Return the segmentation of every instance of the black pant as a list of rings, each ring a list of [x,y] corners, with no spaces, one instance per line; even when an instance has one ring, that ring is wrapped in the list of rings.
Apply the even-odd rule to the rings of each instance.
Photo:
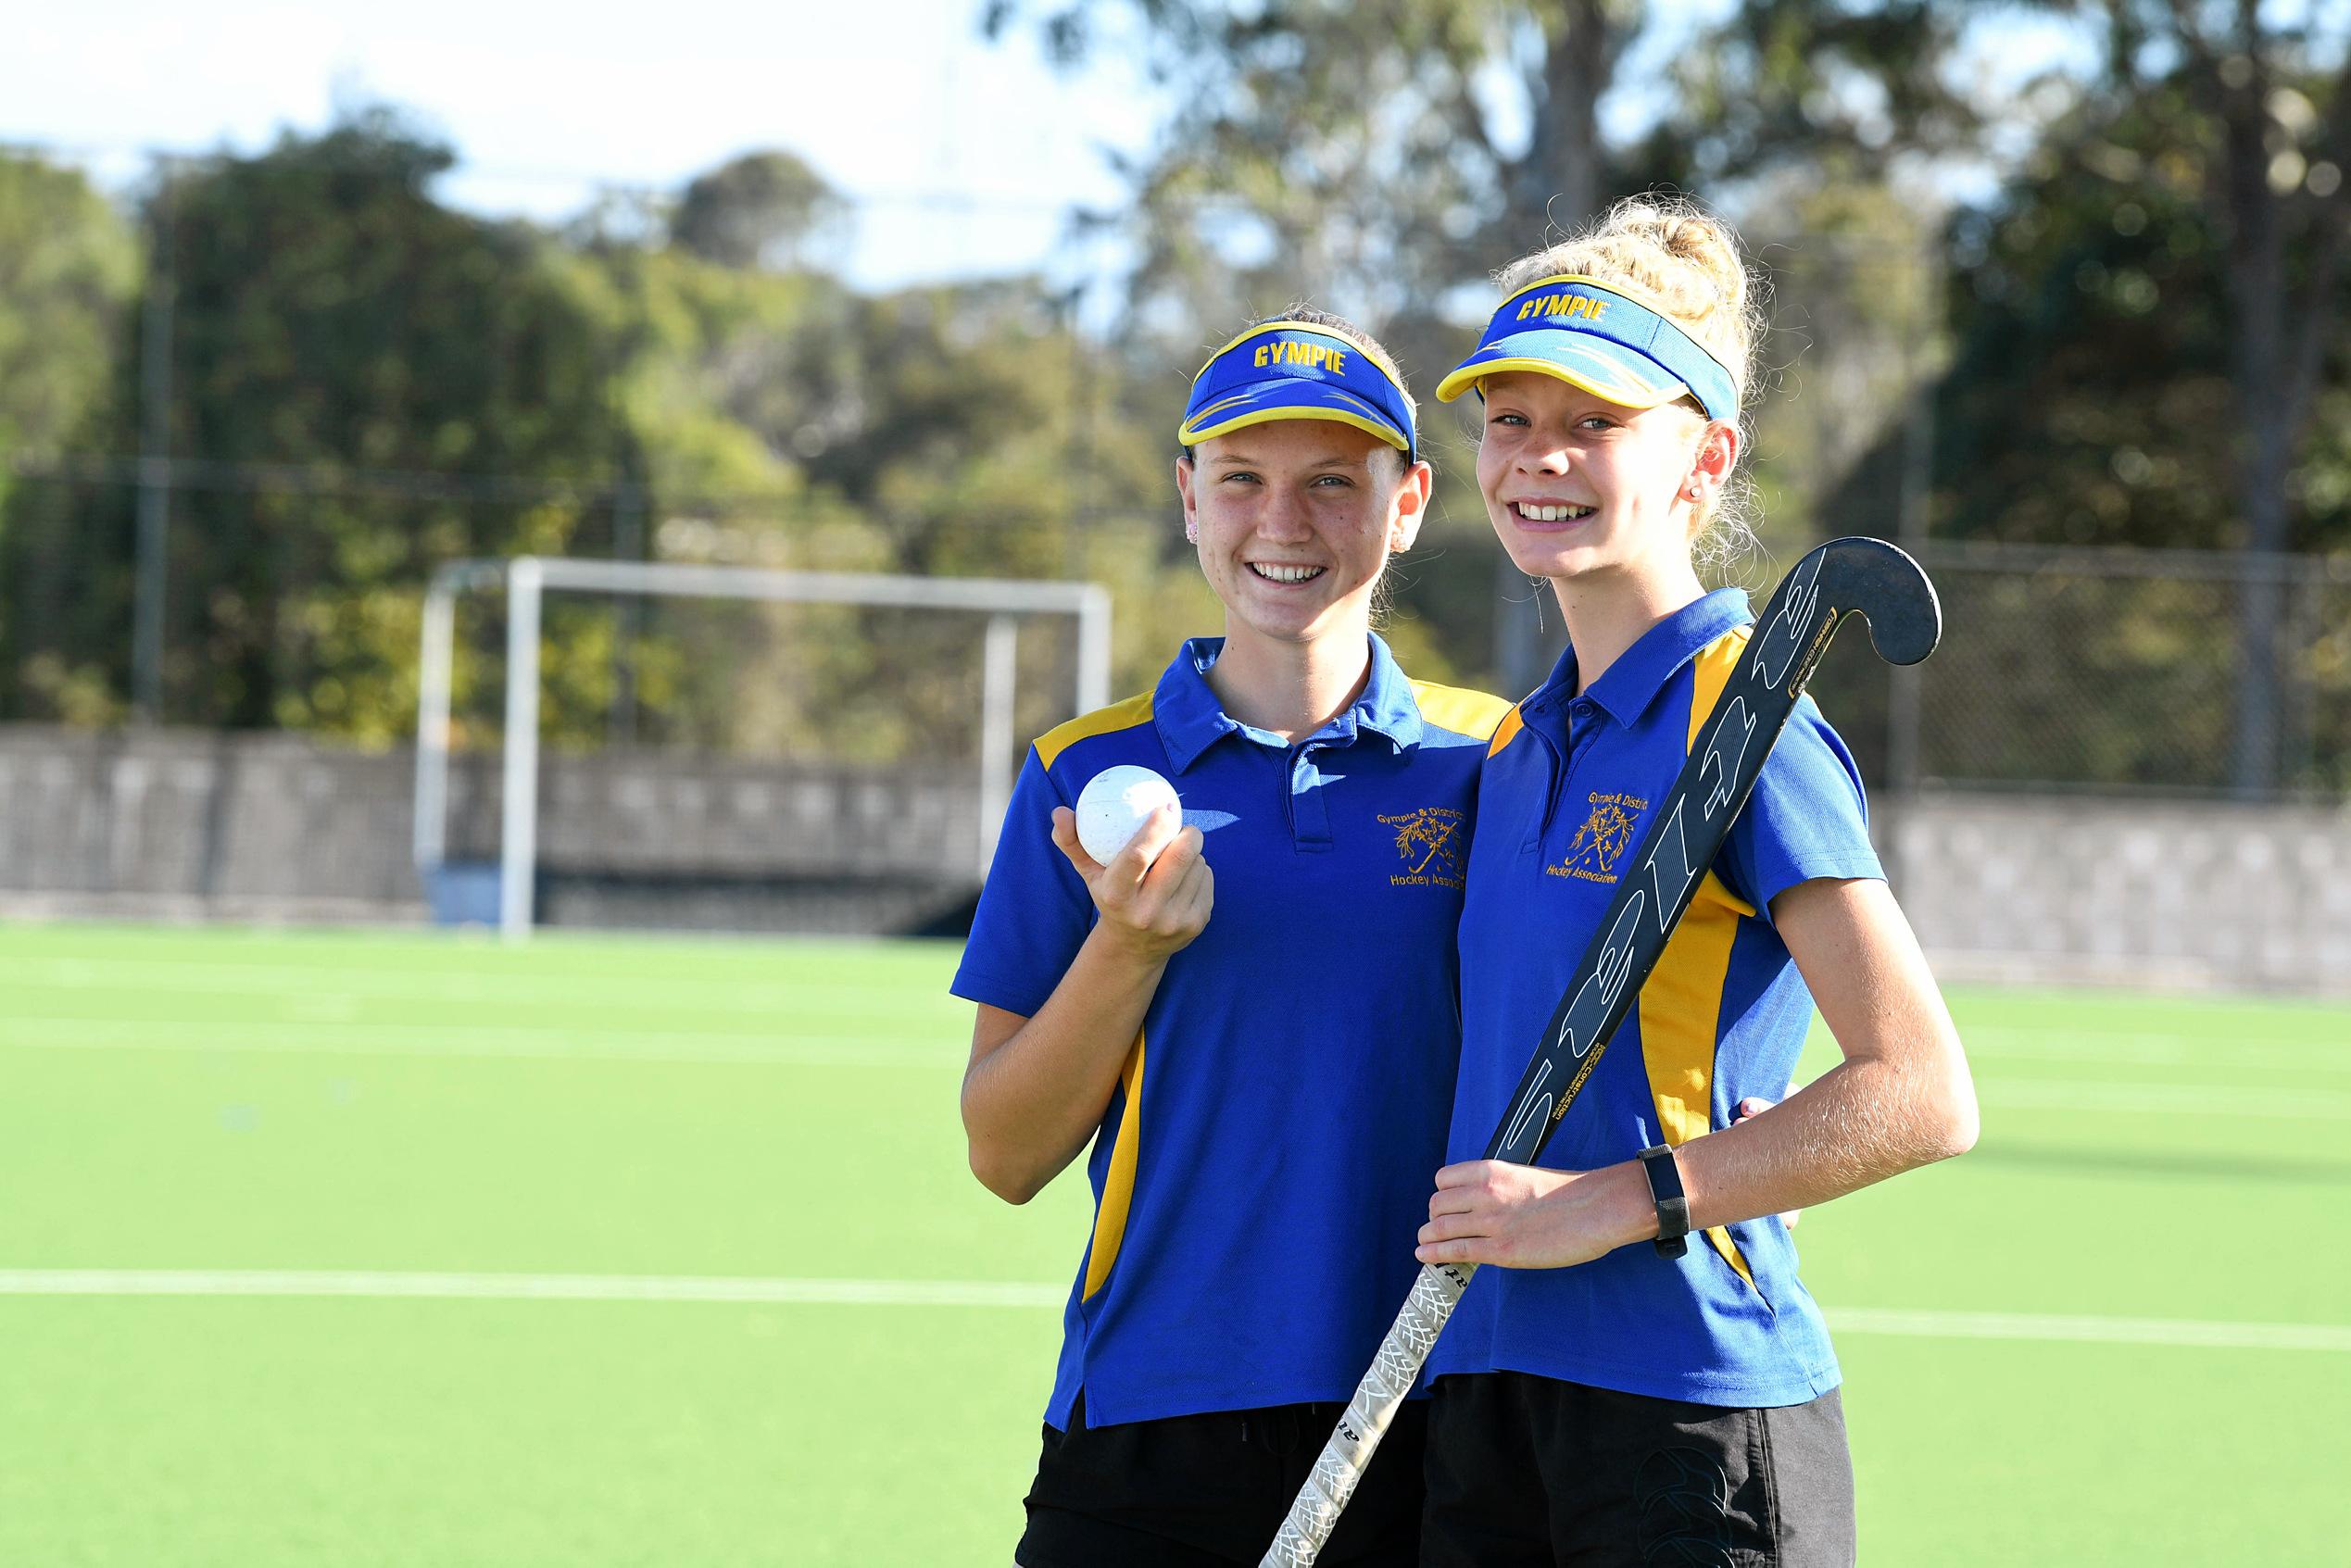
[[[1210,1568],[1259,1563],[1344,1407],[1336,1403],[1302,1404],[1137,1422],[1097,1428],[1085,1425],[1082,1395],[1065,1433],[1046,1426],[1037,1476],[1026,1501],[1028,1524],[1014,1558],[1025,1568]],[[1401,1409],[1318,1562],[1352,1568],[1414,1568],[1418,1562],[1427,1403],[1415,1400]]]
[[[1507,1372],[1445,1377],[1435,1385],[1428,1436],[1423,1562],[1434,1568],[1851,1568],[1856,1554],[1852,1473],[1839,1394],[1785,1408],[1729,1408],[1644,1397]]]

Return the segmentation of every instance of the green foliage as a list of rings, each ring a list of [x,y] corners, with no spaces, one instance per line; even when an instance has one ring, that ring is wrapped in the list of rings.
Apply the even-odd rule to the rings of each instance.
[[[126,225],[78,172],[29,158],[0,156],[0,450],[57,451],[106,387],[106,370],[136,284],[139,268],[135,245]],[[0,471],[0,494],[5,494],[6,475]]]
[[[1905,470],[1914,441],[1924,438],[1912,414],[1914,400],[1939,374],[1947,357],[1938,255],[1940,233],[1900,194],[1855,170],[1852,179],[1836,178],[1841,162],[1833,159],[1809,176],[1774,181],[1776,199],[1758,202],[1744,236],[1770,270],[1764,362],[1750,417],[1754,433],[1748,474],[1759,492],[1759,533],[1767,556],[1784,566],[1821,538],[1853,531],[1896,537],[1924,510],[1924,475]],[[1868,495],[1841,518],[1839,487],[1863,460],[1883,453],[1883,472],[1874,471]],[[1739,577],[1751,587],[1774,575],[1767,571]]]
[[[310,139],[288,136],[266,155],[177,169],[149,198],[148,219],[164,236],[170,311],[170,456],[225,483],[180,486],[172,497],[163,711],[173,721],[235,726],[321,727],[380,742],[399,734],[413,701],[414,590],[435,559],[525,548],[563,551],[601,529],[585,499],[530,505],[370,493],[331,478],[354,470],[502,476],[544,489],[598,483],[622,458],[627,433],[603,394],[606,348],[548,269],[531,233],[459,216],[436,204],[426,186],[451,156],[379,111]],[[4,655],[19,670],[97,668],[121,691],[130,609],[131,495],[126,487],[44,487],[12,500],[0,572],[18,592]],[[85,449],[121,454],[138,449],[138,356],[119,355],[112,395],[76,433]],[[56,695],[21,679],[0,696],[18,717],[59,713]],[[60,580],[83,585],[65,605],[44,590]]]
[[[2343,364],[2351,282],[2340,270],[2344,195],[2325,174],[2320,105],[2342,104],[2343,84],[2284,36],[2265,38],[2269,147],[2249,182],[2231,165],[2230,81],[2255,70],[2244,56],[2218,59],[2191,33],[2144,80],[2133,49],[2111,77],[2074,85],[2027,165],[1993,199],[1959,213],[1949,230],[1944,319],[1951,362],[1932,391],[1931,517],[1937,537],[2041,545],[2338,552],[2351,545],[2351,433],[2325,413],[2342,402],[2319,368]],[[2273,784],[2339,791],[2348,752],[2336,722],[2346,678],[2310,607],[2320,591],[2315,562],[2309,583],[2283,592],[2224,583],[2075,577],[1979,586],[1946,604],[1979,634],[1947,647],[1924,680],[1945,696],[1928,728],[1949,750],[1922,759],[1928,771],[1973,778],[2051,778],[2257,793]],[[1905,484],[1900,431],[1852,463],[1829,508],[1846,529],[1865,527]]]
[[[2052,543],[2232,548],[2245,546],[2244,481],[2238,466],[2246,414],[2232,381],[2233,357],[2246,325],[2232,267],[2230,217],[2211,200],[2215,129],[2202,118],[2188,82],[2176,78],[2115,109],[2098,101],[2057,127],[2042,165],[1988,207],[1963,213],[1955,227],[1948,314],[1957,356],[1937,407],[1938,530],[1955,534]],[[2338,424],[2309,421],[2290,486],[2299,504],[2291,539],[2298,549],[2323,550],[2351,543],[2351,445]],[[2320,269],[2322,236],[2308,232],[2287,259],[2289,276],[2307,281]],[[2337,276],[2332,321],[2341,323],[2351,281]],[[2299,327],[2325,331],[2327,317]]]
[[[809,245],[839,221],[843,207],[837,195],[804,160],[788,152],[772,150],[740,156],[688,183],[671,219],[672,238],[683,248],[720,266],[745,270],[797,264]]]
[[[1631,161],[1658,177],[1679,179],[1711,191],[1789,167],[1824,162],[1843,177],[1883,186],[1920,153],[1976,152],[1990,116],[1954,65],[1973,28],[1998,25],[1991,6],[1924,0],[1887,0],[1859,6],[1840,0],[1746,0],[1700,30],[1672,57],[1664,73],[1676,107],[1656,119]]]
[[[626,554],[857,571],[1053,575],[1094,567],[1100,537],[1137,540],[1164,515],[1166,442],[1092,411],[1125,400],[1129,366],[1072,337],[1064,303],[1021,279],[864,298],[787,254],[831,201],[778,156],[738,160],[688,188],[665,243],[605,210],[562,234],[477,220],[440,205],[430,186],[451,155],[387,111],[369,111],[317,137],[288,136],[265,155],[179,167],[147,197],[144,219],[167,238],[170,327],[171,494],[163,717],[184,724],[314,728],[387,745],[411,730],[421,588],[434,564],[461,557]],[[886,636],[846,609],[615,615],[608,605],[560,596],[547,606],[546,732],[556,746],[600,743],[624,700],[640,738],[893,757],[967,730],[974,693],[916,671],[975,670],[976,621],[922,617]],[[0,266],[45,313],[0,312],[0,348],[30,365],[0,395],[0,447],[128,455],[140,447],[141,387],[126,227],[70,177],[12,163],[0,185]],[[113,722],[126,710],[135,490],[118,472],[108,483],[44,478],[6,497],[0,563],[11,612],[0,626],[0,709],[11,716]],[[455,698],[467,738],[489,739],[502,671],[490,656],[459,660]],[[1146,609],[1124,628],[1121,674],[1156,668],[1180,630]],[[1113,573],[1148,607],[1164,555],[1152,543]],[[1079,514],[1109,495],[1146,501],[1151,525]],[[464,619],[469,648],[497,648],[497,614],[478,605]],[[1060,692],[1075,654],[1039,645]],[[1154,431],[1176,417],[1149,395]]]
[[[1380,335],[1424,390],[1460,356],[1491,301],[1487,277],[1513,258],[1579,227],[1617,195],[1659,186],[1701,190],[1742,221],[1791,285],[1766,359],[1790,372],[1766,388],[1756,415],[1766,543],[1782,557],[1811,543],[1838,477],[1901,420],[1912,392],[1940,362],[1919,205],[1897,182],[1921,157],[1970,149],[1986,118],[1948,67],[1980,7],[1761,0],[1708,13],[1608,0],[1547,5],[1464,0],[1232,6],[1214,0],[999,0],[986,15],[991,29],[1035,25],[1062,58],[1139,51],[1175,108],[1132,177],[1133,320],[1175,358],[1218,325],[1268,313],[1299,295],[1354,317]],[[1528,600],[1523,579],[1498,568],[1462,417],[1432,406],[1423,411],[1440,480],[1435,518],[1397,596],[1400,616],[1421,618],[1434,649],[1474,682],[1504,684],[1539,675],[1520,646],[1534,619],[1523,609],[1496,619],[1496,598]],[[1834,397],[1773,395],[1818,384]]]
[[[76,605],[75,584],[56,570],[23,577],[6,569],[20,558],[9,519],[53,497],[50,484],[17,482],[10,458],[53,459],[110,394],[109,374],[137,286],[139,257],[130,230],[79,173],[30,158],[0,156],[0,580],[15,583],[15,593],[0,590],[0,646],[28,607],[42,607],[95,631],[88,607]],[[46,649],[19,671],[21,683],[41,693],[52,710],[83,722],[104,722],[119,711],[113,687],[95,660]]]
[[[1119,686],[1147,683],[1180,636],[1217,626],[1175,526],[1169,432],[1199,358],[1239,324],[1306,295],[1378,332],[1425,391],[1458,356],[1490,299],[1486,274],[1624,192],[1663,182],[1699,189],[1737,219],[1777,282],[1751,447],[1769,559],[1722,573],[1757,586],[1817,536],[1844,530],[2034,542],[2225,547],[2267,536],[2252,473],[2271,474],[2295,548],[2341,549],[2351,524],[2351,423],[2341,390],[2344,97],[2338,43],[2266,18],[2240,53],[2201,10],[2125,0],[2027,7],[2102,38],[2099,64],[1993,88],[1972,71],[2017,9],[1892,1],[1757,0],[1700,13],[1613,0],[1396,0],[1232,6],[1211,0],[999,0],[987,25],[1036,28],[1064,59],[1116,51],[1142,59],[1175,107],[1113,214],[1137,261],[1115,333],[1076,333],[1077,299],[1025,276],[865,295],[823,265],[841,202],[791,153],[748,153],[665,196],[614,198],[558,231],[467,218],[433,196],[450,151],[381,109],[255,157],[181,165],[146,195],[143,220],[169,235],[174,459],[165,718],[181,722],[318,727],[374,743],[408,733],[420,587],[438,561],[530,551],[885,571],[1095,578],[1117,593]],[[562,597],[549,605],[548,736],[559,746],[645,740],[895,757],[968,732],[976,622],[811,609],[631,613]],[[0,160],[0,452],[129,456],[139,448],[140,281],[132,229],[73,175]],[[100,483],[0,465],[0,715],[111,722],[126,706],[134,495],[120,466]],[[1427,405],[1423,428],[1440,487],[1419,548],[1395,570],[1387,630],[1418,674],[1496,684],[1525,590],[1498,562],[1472,478],[1474,413]],[[2106,607],[2132,625],[2075,661],[2169,704],[2195,640],[2145,631],[2180,608],[2152,588]],[[2311,306],[2269,353],[2292,395],[2252,399],[2246,332],[2288,300]],[[1062,630],[1024,633],[1025,703],[1059,703],[1074,658]],[[2346,661],[2317,633],[2280,655],[2295,692],[2340,693]],[[1998,190],[1947,227],[1918,192],[1969,160]],[[2163,758],[2144,746],[2084,761],[2116,780],[2163,776]],[[460,712],[494,709],[495,659],[460,661]],[[473,608],[467,646],[496,648],[497,614]],[[2255,232],[2276,234],[2277,278],[2261,271]],[[2340,751],[2321,745],[2300,776],[2331,776]],[[2287,425],[2291,460],[2260,466]]]

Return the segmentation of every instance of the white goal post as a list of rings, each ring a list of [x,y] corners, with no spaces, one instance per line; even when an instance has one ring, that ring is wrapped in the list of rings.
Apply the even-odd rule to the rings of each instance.
[[[536,863],[541,604],[547,591],[924,608],[985,614],[978,791],[982,875],[991,859],[1015,768],[1013,725],[1016,616],[1070,614],[1077,620],[1076,712],[1091,711],[1109,703],[1112,600],[1104,586],[1082,583],[793,571],[736,567],[525,557],[446,563],[434,572],[422,608],[412,853],[420,874],[430,879],[445,861],[456,596],[504,581],[509,608],[499,887],[499,929],[508,939],[527,938],[534,920],[533,879]]]

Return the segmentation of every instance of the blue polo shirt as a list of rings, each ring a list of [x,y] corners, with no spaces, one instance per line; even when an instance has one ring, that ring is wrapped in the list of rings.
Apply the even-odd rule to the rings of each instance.
[[[1087,1161],[1096,1218],[1064,1313],[1064,1339],[1046,1421],[1062,1429],[1082,1388],[1088,1425],[1349,1397],[1414,1280],[1414,1240],[1443,1149],[1459,1040],[1454,944],[1477,771],[1506,703],[1485,695],[1408,682],[1376,635],[1365,690],[1331,723],[1294,745],[1226,716],[1206,680],[1223,639],[1189,641],[1150,693],[1075,720],[1040,738],[1025,762],[952,992],[967,999],[1034,1016],[1060,981],[1097,917],[1085,886],[1050,839],[1051,809],[1074,803],[1093,774],[1116,763],[1150,766],[1176,784],[1216,881],[1206,929],[1169,961]]]
[[[1745,647],[1753,617],[1744,594],[1731,588],[1708,594],[1655,624],[1579,696],[1573,649],[1499,728],[1481,782],[1460,940],[1465,1036],[1448,1159],[1480,1159],[1617,882]],[[1676,1145],[1728,1125],[1741,1097],[1783,1098],[1812,1017],[1812,1000],[1768,915],[1772,897],[1806,879],[1882,877],[1867,834],[1863,790],[1851,756],[1808,696],[1798,704],[1741,814],[1629,1015],[1540,1159],[1544,1167],[1581,1171],[1624,1161],[1659,1141]],[[1731,1407],[1803,1403],[1836,1386],[1840,1376],[1824,1323],[1802,1282],[1788,1230],[1775,1216],[1710,1230],[1676,1261],[1642,1242],[1571,1269],[1482,1269],[1436,1351],[1433,1374],[1509,1369],[1605,1388]]]

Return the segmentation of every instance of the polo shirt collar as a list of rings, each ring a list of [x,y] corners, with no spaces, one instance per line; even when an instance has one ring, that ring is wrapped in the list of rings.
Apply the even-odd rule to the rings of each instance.
[[[1171,766],[1183,772],[1221,736],[1248,728],[1224,712],[1206,675],[1223,651],[1225,639],[1216,636],[1188,639],[1153,688],[1152,716]],[[1383,735],[1398,751],[1415,747],[1423,740],[1423,721],[1410,684],[1381,638],[1370,634],[1370,669],[1364,687],[1353,704],[1313,737],[1348,745],[1365,730]]]
[[[1362,728],[1371,730],[1387,737],[1398,751],[1417,747],[1423,737],[1423,721],[1412,687],[1384,641],[1374,633],[1370,637],[1370,671],[1364,689],[1349,712]]]
[[[1749,599],[1742,589],[1729,587],[1714,590],[1675,611],[1643,633],[1583,695],[1624,726],[1633,726],[1675,674],[1696,655],[1725,633],[1754,620]],[[1528,702],[1530,707],[1563,708],[1575,698],[1578,672],[1572,644],[1561,656],[1549,677]]]

